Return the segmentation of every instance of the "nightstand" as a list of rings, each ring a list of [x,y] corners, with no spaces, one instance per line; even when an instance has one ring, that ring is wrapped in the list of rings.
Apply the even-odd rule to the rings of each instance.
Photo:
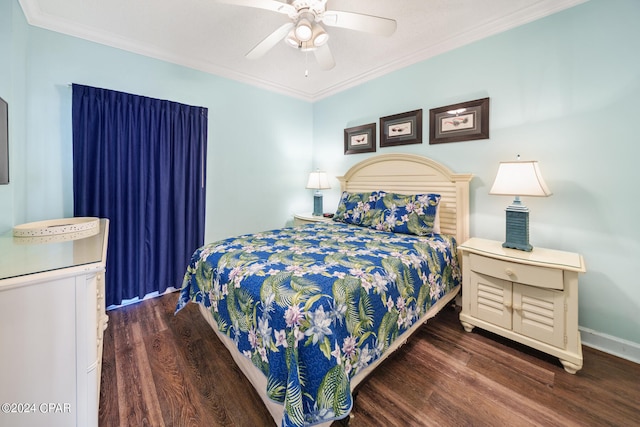
[[[311,213],[301,213],[299,214],[294,214],[294,226],[297,226],[310,223],[321,222],[332,222],[333,219],[322,216],[315,216]]]
[[[463,268],[462,309],[459,320],[468,333],[476,326],[559,358],[567,372],[574,374],[582,368],[583,360],[580,334],[578,330],[578,274],[586,271],[582,256],[578,254],[535,247],[531,252],[503,248],[501,242],[476,238],[472,238],[459,246],[462,257]]]

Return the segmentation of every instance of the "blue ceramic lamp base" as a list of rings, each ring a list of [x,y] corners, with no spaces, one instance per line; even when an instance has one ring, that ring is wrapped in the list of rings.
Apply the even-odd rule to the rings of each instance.
[[[534,248],[529,243],[529,209],[518,200],[516,201],[506,209],[506,239],[502,246],[506,248],[511,248],[529,252]]]
[[[322,216],[323,214],[323,196],[321,192],[317,191],[314,195],[314,205],[313,216]]]

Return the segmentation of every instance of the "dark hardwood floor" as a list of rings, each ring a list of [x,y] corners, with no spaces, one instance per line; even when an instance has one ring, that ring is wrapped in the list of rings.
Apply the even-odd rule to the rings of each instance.
[[[640,426],[640,365],[583,346],[584,368],[575,375],[566,374],[557,359],[477,329],[472,333],[463,332],[454,307],[447,307],[426,325],[404,346],[380,367],[359,389],[349,425],[354,426],[581,426]],[[99,416],[101,427],[123,426],[274,426],[262,402],[192,303],[174,317],[177,294],[170,294],[109,312],[109,326],[105,334]]]

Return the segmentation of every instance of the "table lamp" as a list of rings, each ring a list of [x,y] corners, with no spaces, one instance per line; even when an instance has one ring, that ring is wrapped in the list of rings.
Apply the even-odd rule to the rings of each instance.
[[[306,187],[308,189],[312,189],[316,190],[314,194],[314,205],[313,216],[323,216],[323,196],[321,190],[324,189],[330,189],[327,176],[325,172],[318,170],[315,171],[310,173]]]
[[[518,155],[518,160],[510,162],[501,162],[493,185],[489,193],[493,195],[511,195],[516,197],[511,205],[506,208],[506,239],[502,246],[508,248],[512,248],[525,251],[532,251],[533,247],[529,243],[529,209],[520,201],[520,196],[546,197],[552,194],[542,177],[537,161],[520,161]]]

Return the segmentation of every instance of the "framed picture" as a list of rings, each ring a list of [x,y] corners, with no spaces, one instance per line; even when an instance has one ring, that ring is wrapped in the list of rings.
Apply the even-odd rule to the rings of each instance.
[[[344,154],[353,154],[369,152],[376,152],[376,124],[373,123],[350,128],[344,129]]]
[[[422,143],[422,109],[416,110],[380,118],[380,147],[386,147],[391,146]]]
[[[429,143],[434,144],[465,141],[470,140],[489,139],[489,97],[477,100],[455,104],[433,109],[430,109],[430,136]]]

